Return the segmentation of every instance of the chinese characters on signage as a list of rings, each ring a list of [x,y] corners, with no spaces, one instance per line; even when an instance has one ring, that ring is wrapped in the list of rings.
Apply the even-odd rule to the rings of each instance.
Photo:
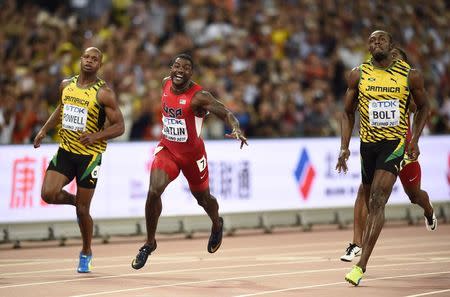
[[[45,207],[49,205],[41,199],[41,187],[49,161],[45,156],[40,159],[33,158],[26,155],[17,158],[13,160],[12,173],[11,171],[12,181],[9,208],[12,209],[18,209],[38,207]],[[72,194],[76,193],[76,183],[74,179],[65,189]]]

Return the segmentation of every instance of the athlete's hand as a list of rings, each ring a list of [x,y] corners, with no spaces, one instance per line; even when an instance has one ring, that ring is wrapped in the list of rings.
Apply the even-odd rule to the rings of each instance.
[[[79,140],[83,145],[88,146],[92,145],[93,144],[97,141],[96,133],[90,133],[84,132],[79,136]]]
[[[417,141],[415,141],[411,140],[408,144],[406,151],[407,158],[410,160],[417,160],[420,154],[420,150]]]
[[[347,161],[350,155],[350,152],[348,148],[345,149],[341,149],[339,155],[337,164],[335,169],[336,169],[340,174],[342,170],[345,173],[347,173],[348,169],[347,165]]]
[[[241,141],[240,149],[242,149],[242,148],[244,144],[248,146],[247,139],[243,134],[241,130],[239,129],[233,129],[233,131],[229,134],[225,134],[226,137],[230,138],[234,138]]]
[[[34,144],[34,148],[36,148],[40,147],[42,141],[46,136],[47,132],[41,129],[40,130],[37,134],[34,139],[33,146]]]

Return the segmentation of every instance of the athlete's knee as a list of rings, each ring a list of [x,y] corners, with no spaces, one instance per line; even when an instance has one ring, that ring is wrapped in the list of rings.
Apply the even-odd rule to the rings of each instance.
[[[370,196],[368,208],[370,212],[372,212],[378,210],[384,210],[387,200],[386,193],[382,190],[375,190]]]
[[[44,201],[49,204],[54,204],[57,199],[57,197],[59,193],[59,191],[45,187],[43,187],[41,191],[41,196]]]
[[[160,199],[163,192],[163,189],[160,187],[151,186],[148,192],[147,196],[147,200],[155,200]]]
[[[196,198],[198,205],[200,205],[202,207],[206,207],[208,203],[208,199],[205,197],[201,197],[197,198],[196,196]]]
[[[416,204],[417,204],[419,199],[420,191],[416,190],[406,189],[404,189],[411,203]]]
[[[192,193],[197,201],[198,205],[203,206],[201,207],[206,207],[208,204],[208,200],[210,199],[210,195],[209,193],[205,193],[201,192],[203,193]]]
[[[80,204],[76,206],[76,211],[77,217],[86,217],[90,216],[90,213],[89,206],[81,204]]]
[[[418,195],[417,197],[416,193],[406,193],[409,199],[412,204],[417,204],[418,202]]]

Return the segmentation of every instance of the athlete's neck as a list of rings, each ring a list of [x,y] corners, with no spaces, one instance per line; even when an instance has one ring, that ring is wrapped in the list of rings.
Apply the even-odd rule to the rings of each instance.
[[[97,75],[97,73],[92,73],[80,72],[80,74],[77,81],[77,85],[80,87],[88,87],[88,86],[93,84],[94,83],[98,80]]]
[[[387,68],[395,61],[390,57],[388,57],[379,61],[375,60],[372,56],[372,63],[375,67],[382,68]]]
[[[181,94],[187,91],[192,85],[192,81],[188,81],[186,84],[178,88],[175,84],[172,83],[171,88],[172,93],[177,94]]]

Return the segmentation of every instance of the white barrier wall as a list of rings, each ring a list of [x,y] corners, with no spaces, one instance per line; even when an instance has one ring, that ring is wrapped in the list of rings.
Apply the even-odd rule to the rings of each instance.
[[[340,143],[338,138],[250,140],[250,146],[240,150],[238,141],[210,141],[206,143],[210,169],[210,184],[212,192],[218,198],[221,213],[248,212],[270,210],[325,208],[352,206],[360,183],[359,138],[352,139],[348,174],[340,175],[334,170]],[[75,218],[74,207],[48,205],[40,200],[40,190],[45,170],[57,149],[57,145],[44,145],[38,149],[33,149],[32,145],[26,146],[0,146],[0,223],[63,220],[71,220]],[[156,142],[143,142],[141,143],[110,143],[103,157],[97,189],[92,204],[92,214],[94,218],[112,218],[143,217],[153,151]],[[421,137],[420,147],[422,154],[420,158],[422,169],[422,185],[434,201],[450,201],[450,137]],[[163,215],[180,215],[203,214],[203,210],[197,204],[190,194],[184,177],[180,175],[168,188],[163,198]],[[398,180],[389,203],[408,203],[407,197],[404,193]],[[71,183],[65,188],[75,193],[75,184]]]

